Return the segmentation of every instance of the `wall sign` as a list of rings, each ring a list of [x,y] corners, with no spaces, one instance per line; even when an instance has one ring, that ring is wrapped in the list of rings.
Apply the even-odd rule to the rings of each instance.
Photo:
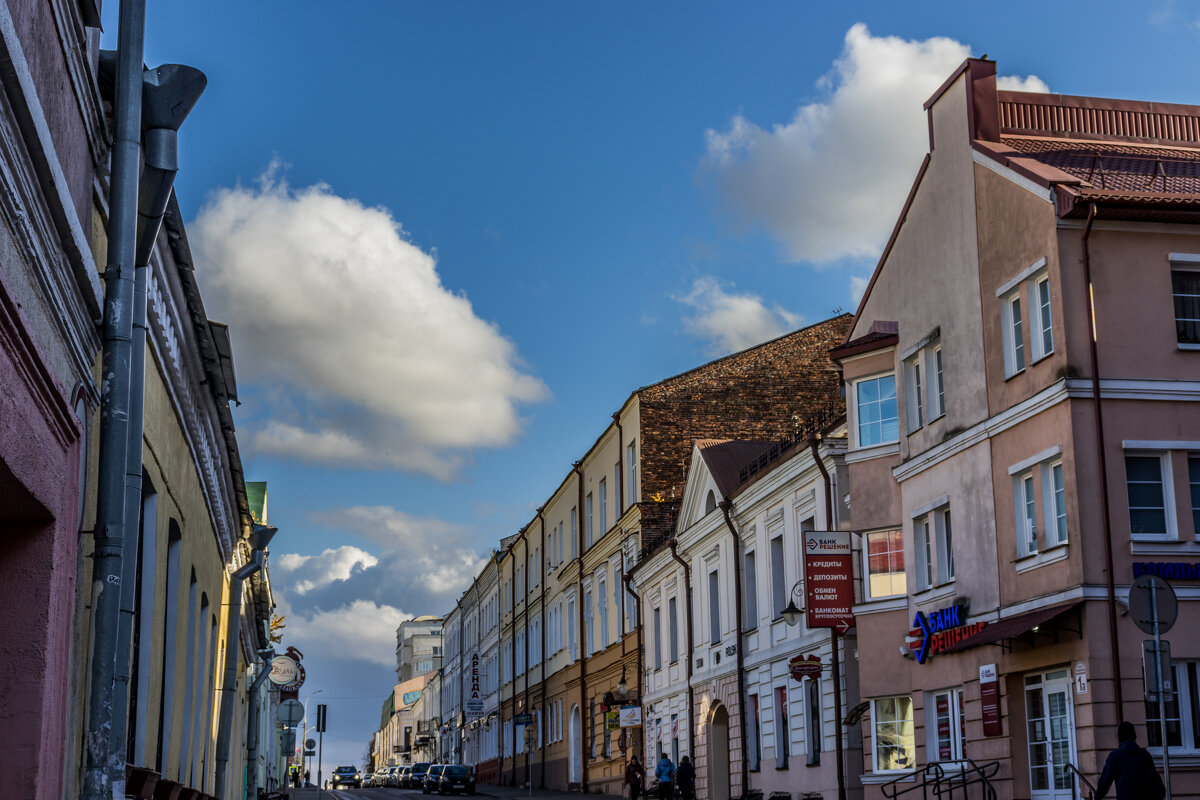
[[[405,706],[415,703],[421,696],[421,691],[409,691],[402,694],[402,704]]]
[[[798,682],[802,682],[805,677],[816,676],[820,675],[823,665],[819,657],[815,655],[803,656],[805,655],[798,655],[789,660],[789,672],[792,678]]]
[[[623,705],[618,712],[620,716],[620,728],[638,727],[642,725],[642,708],[637,705]]]
[[[804,534],[804,558],[806,607],[806,623],[809,628],[834,628],[843,634],[856,624],[852,609],[854,603],[852,551],[850,533],[845,531],[812,531]]]
[[[914,617],[912,629],[906,638],[906,644],[916,657],[919,663],[923,664],[932,656],[984,629],[988,623],[983,621],[967,624],[965,606],[960,604],[931,612],[927,614],[918,611]]]
[[[485,708],[480,689],[480,670],[479,666],[480,658],[477,652],[471,655],[470,691],[464,703],[466,716],[475,717],[482,716]]]
[[[1196,563],[1176,562],[1133,562],[1132,567],[1133,578],[1137,578],[1144,574],[1150,574],[1166,580],[1177,581],[1200,580],[1200,564]]]
[[[1001,719],[999,685],[996,664],[988,664],[979,667],[979,675],[981,691],[981,705],[984,736],[1002,736],[1002,726]]]

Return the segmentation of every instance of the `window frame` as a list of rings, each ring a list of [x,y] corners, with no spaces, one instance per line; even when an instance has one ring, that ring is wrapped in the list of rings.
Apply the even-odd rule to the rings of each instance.
[[[1171,693],[1173,700],[1168,702],[1168,713],[1174,708],[1174,715],[1168,717],[1168,726],[1174,719],[1179,721],[1179,744],[1170,744],[1169,749],[1172,756],[1200,755],[1200,663],[1195,659],[1172,659],[1170,676],[1172,688]],[[1144,701],[1146,724],[1146,749],[1161,757],[1162,748],[1159,712],[1160,702]],[[1143,674],[1144,687],[1148,685],[1145,674]],[[1168,729],[1168,737],[1172,737]]]
[[[953,526],[949,497],[944,497],[911,513],[914,551],[914,570],[917,584],[915,590],[919,592],[953,583],[955,579],[953,536]]]
[[[864,581],[866,596],[868,600],[877,600],[898,597],[907,595],[907,576],[903,529],[892,529],[869,531],[862,533],[864,552],[863,564],[865,572]],[[872,555],[870,547],[871,538],[882,535],[889,536],[889,546],[883,553],[888,559],[888,563],[891,570],[886,573],[878,573],[872,572]],[[876,594],[873,589],[872,576],[877,574],[889,576],[889,582],[895,581],[897,575],[902,583],[900,591],[887,594]],[[893,548],[890,540],[894,537],[899,542],[899,550]],[[891,556],[899,554],[898,572]]]
[[[1030,321],[1036,323],[1036,331],[1030,327],[1030,363],[1034,364],[1054,353],[1053,318],[1053,309],[1048,272],[1044,268],[1029,278],[1028,282]],[[1043,286],[1045,290],[1045,299],[1041,298]]]
[[[1126,496],[1126,505],[1130,527],[1130,541],[1152,542],[1177,541],[1178,537],[1171,458],[1171,449],[1159,450],[1126,449],[1124,453]],[[1133,516],[1134,507],[1130,501],[1130,485],[1128,463],[1129,458],[1153,458],[1159,462],[1161,491],[1163,501],[1162,510],[1164,518],[1165,533],[1134,533]],[[1139,509],[1149,509],[1151,506],[1138,506]]]
[[[927,422],[925,414],[926,404],[923,394],[925,390],[922,379],[922,350],[904,361],[904,375],[906,406],[906,417],[907,431],[910,435],[925,426]]]
[[[950,687],[925,692],[925,705],[926,763],[952,764],[962,762],[965,757],[964,745],[966,740],[965,727],[965,707],[962,687]],[[939,697],[946,697],[950,740],[950,757],[942,758],[940,749],[939,714],[937,710],[937,701]]]
[[[899,443],[899,412],[896,376],[894,369],[855,379],[851,383],[853,402],[849,404],[854,414],[853,432],[856,449],[862,449]],[[865,442],[862,435],[863,425],[860,397],[861,389],[867,384],[881,381],[891,378],[892,403],[894,407],[894,416],[885,419],[881,414],[879,419],[868,424],[879,424],[881,438],[877,441]],[[895,438],[885,438],[884,423],[893,419],[895,423]],[[872,401],[883,407],[884,401]]]
[[[1002,332],[1004,355],[1005,379],[1011,378],[1023,372],[1028,365],[1025,356],[1024,331],[1024,315],[1021,309],[1022,292],[1017,288],[1002,297]],[[1014,317],[1014,308],[1018,310]]]
[[[1169,269],[1171,282],[1173,314],[1176,336],[1176,347],[1180,350],[1200,350],[1200,335],[1196,341],[1183,341],[1180,337],[1179,295],[1175,283],[1176,273],[1189,273],[1200,279],[1200,254],[1172,253],[1169,256]],[[1200,322],[1196,327],[1200,328]]]
[[[871,699],[871,727],[872,773],[885,775],[908,772],[915,768],[917,758],[914,713],[914,704],[911,695],[895,695]],[[880,767],[882,754],[880,731],[881,725],[892,725],[898,727],[896,739],[901,745],[889,745],[888,748],[898,750],[906,757],[897,767]],[[883,719],[880,711],[881,705],[891,701],[899,712],[902,704],[907,704],[907,715],[896,714],[894,718]],[[907,737],[903,730],[905,726],[909,730]],[[904,748],[904,739],[908,739],[908,746]]]

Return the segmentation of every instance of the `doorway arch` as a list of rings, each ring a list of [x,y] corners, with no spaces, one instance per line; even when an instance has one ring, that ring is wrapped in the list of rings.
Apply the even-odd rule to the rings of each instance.
[[[708,737],[708,757],[709,800],[731,800],[729,714],[727,709],[722,703],[716,703],[710,713]]]
[[[573,705],[570,712],[569,725],[569,770],[568,783],[574,785],[582,784],[581,734],[581,724],[580,709],[578,705]]]

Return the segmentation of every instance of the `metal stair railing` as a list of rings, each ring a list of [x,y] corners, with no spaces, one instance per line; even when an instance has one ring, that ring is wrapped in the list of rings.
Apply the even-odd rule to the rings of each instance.
[[[1080,770],[1072,763],[1066,762],[1064,766],[1076,778],[1072,782],[1072,800],[1094,800],[1096,792],[1096,788]],[[1082,790],[1086,786],[1086,793]]]
[[[934,787],[935,796],[941,800],[955,800],[956,795],[965,800],[969,800],[971,796],[971,787],[977,785],[981,786],[981,793],[984,800],[996,800],[997,794],[990,780],[999,772],[1000,762],[990,762],[980,765],[970,759],[960,759],[952,763],[958,768],[951,771],[947,771]]]
[[[883,795],[891,800],[920,789],[922,800],[928,800],[930,793],[945,774],[940,764],[934,763],[913,771],[899,775],[891,781],[881,784],[880,788]],[[900,784],[912,781],[912,785],[902,788]]]

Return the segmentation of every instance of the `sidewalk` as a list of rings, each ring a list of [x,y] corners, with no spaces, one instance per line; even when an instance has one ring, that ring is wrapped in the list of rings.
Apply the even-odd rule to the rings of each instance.
[[[569,792],[554,790],[545,790],[533,789],[531,794],[528,788],[479,784],[476,791],[478,795],[495,798],[499,800],[520,800],[531,797],[537,800],[578,800],[585,797],[589,800],[627,800],[619,796],[599,794],[583,794],[579,792]]]

